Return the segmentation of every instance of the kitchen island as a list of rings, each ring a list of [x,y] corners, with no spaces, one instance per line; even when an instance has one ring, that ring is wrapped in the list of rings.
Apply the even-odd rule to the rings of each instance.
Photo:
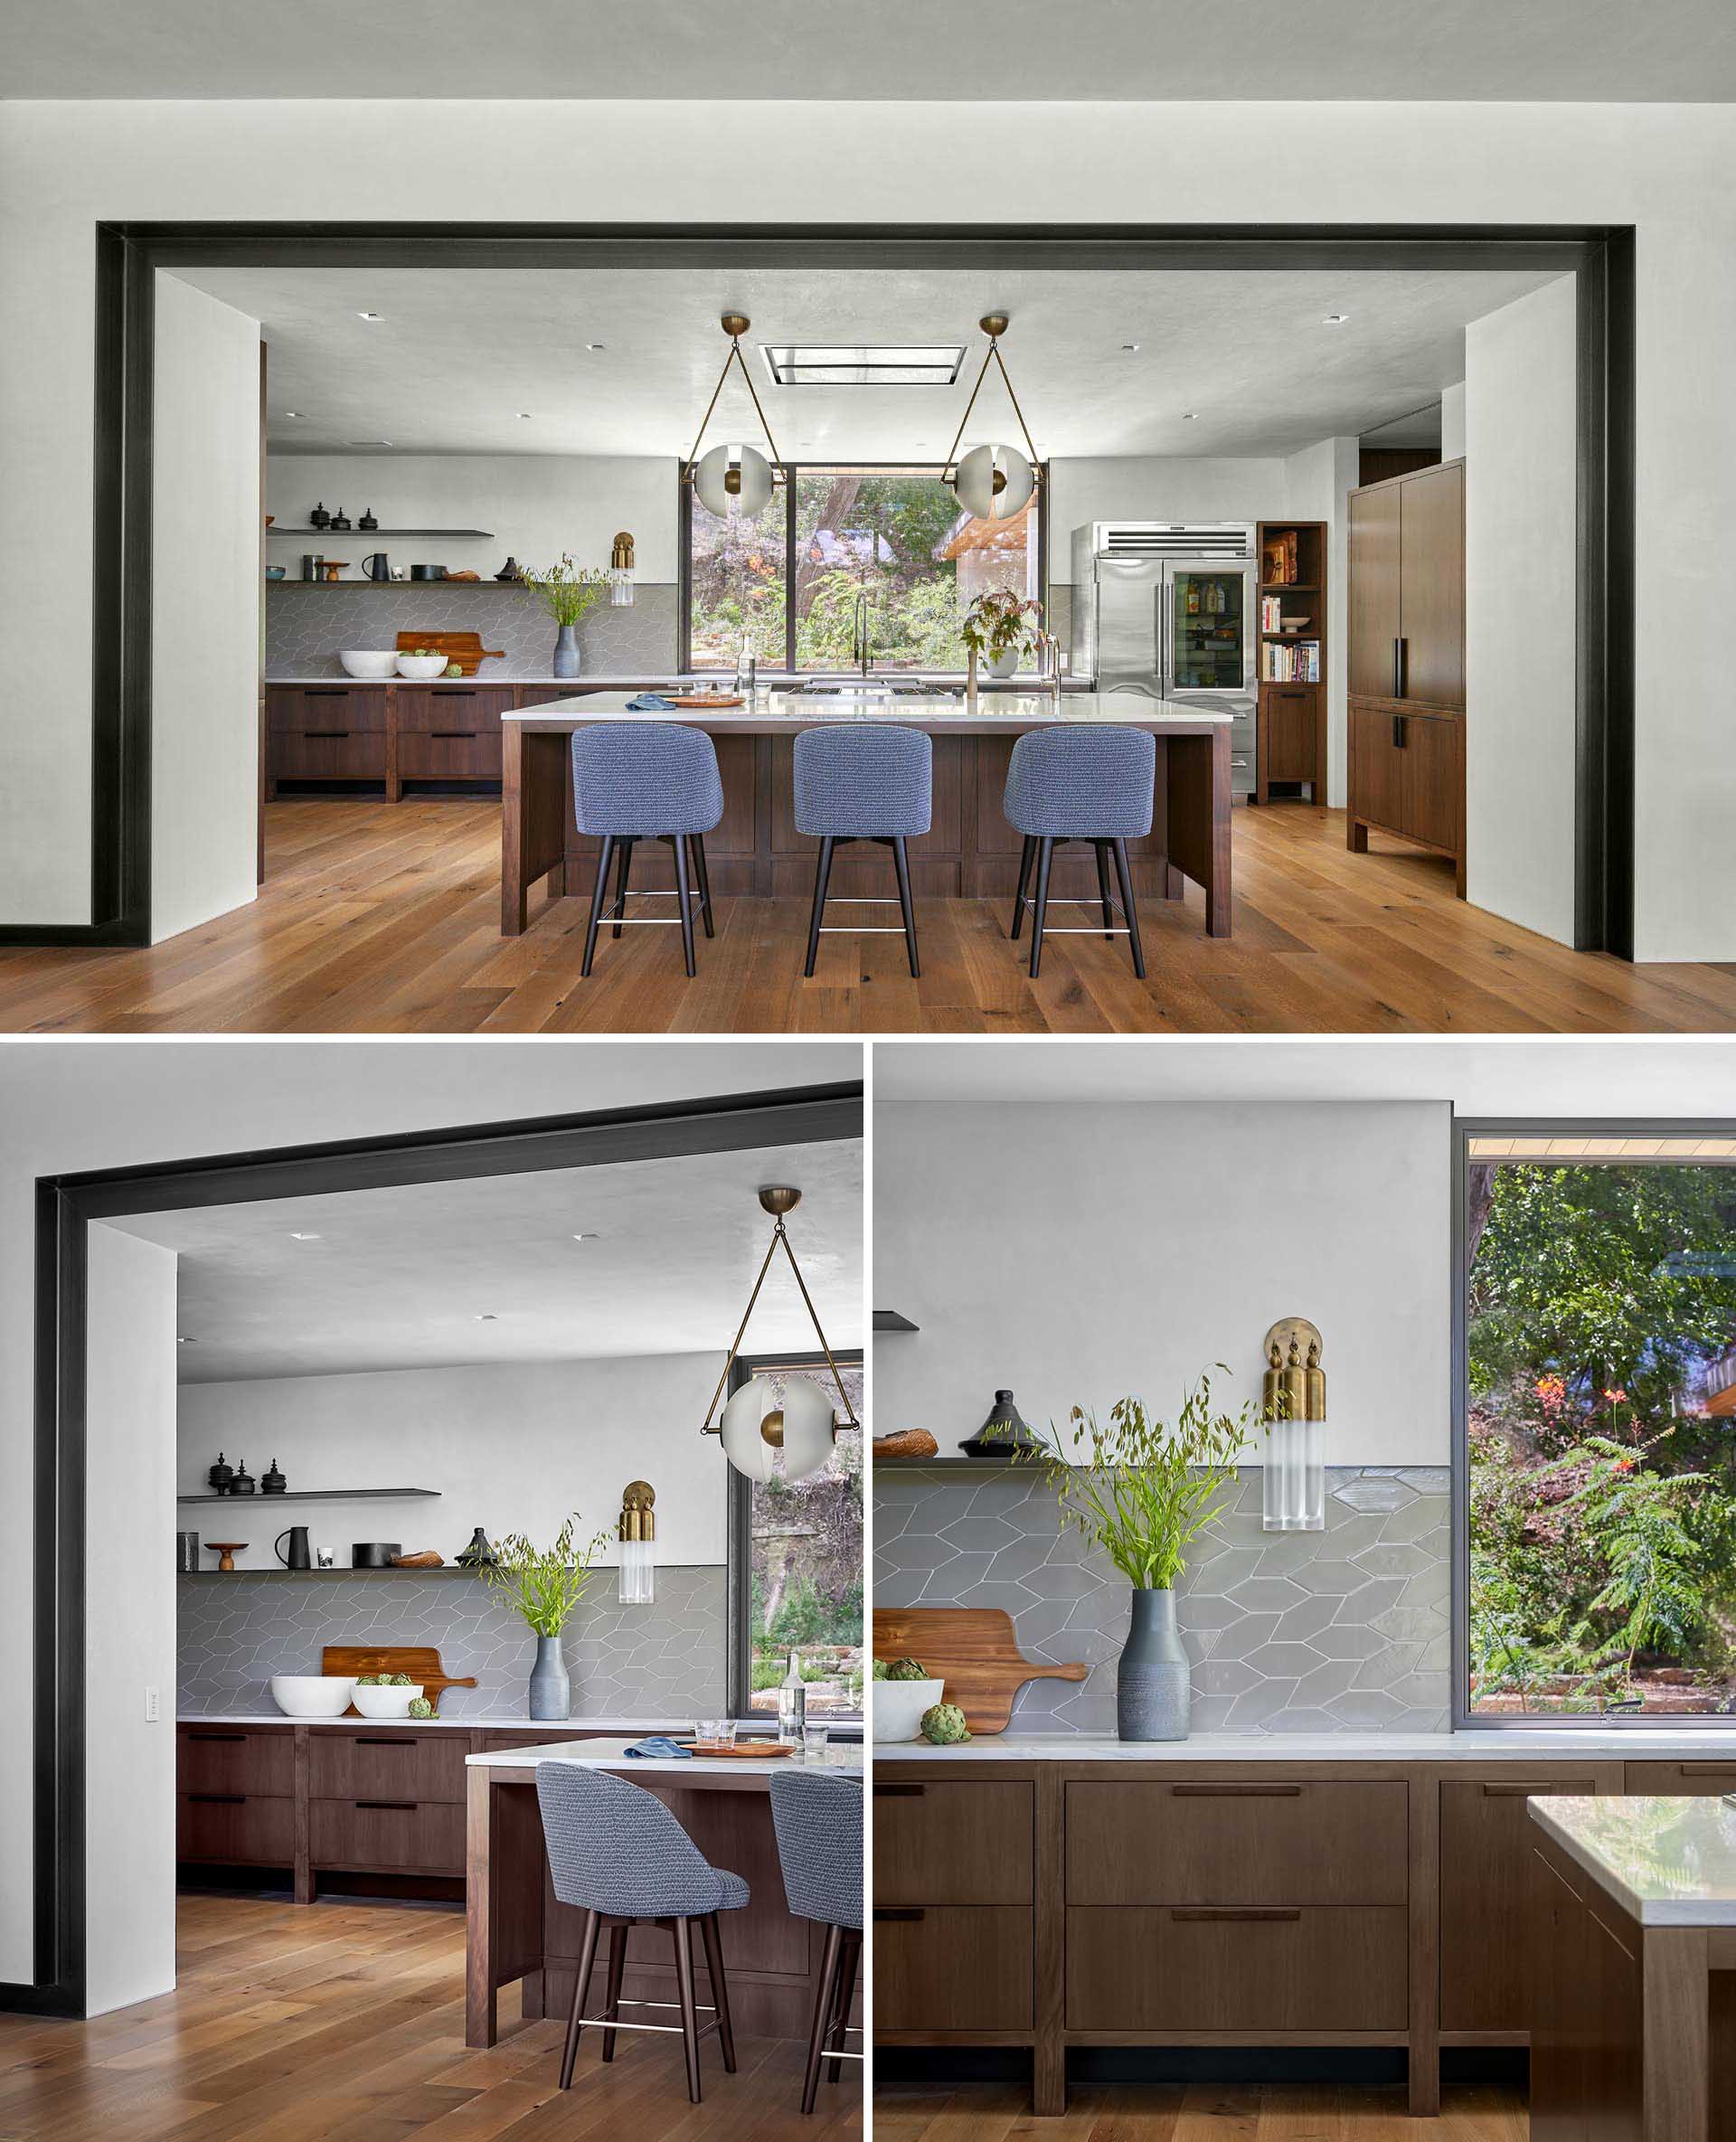
[[[618,1741],[492,1749],[467,1758],[467,2045],[486,2048],[497,2041],[497,1991],[514,1979],[522,1980],[522,2014],[527,2018],[568,2013],[586,1915],[554,1899],[535,1791],[535,1769],[541,1761],[570,1762],[612,1771],[651,1791],[666,1804],[712,1864],[742,1875],[753,1893],[746,1908],[722,1914],[720,1927],[736,2027],[752,2034],[800,2038],[807,2033],[819,1984],[826,1930],[790,1912],[785,1900],[770,1815],[769,1778],[794,1759],[632,1759]],[[626,1988],[629,1999],[669,2001],[675,1983],[667,1942],[655,1929],[635,1927],[628,1935]]]
[[[1189,878],[1204,889],[1206,933],[1228,938],[1231,928],[1231,716],[1130,693],[984,694],[978,697],[837,696],[762,691],[740,708],[631,713],[625,692],[580,690],[573,697],[501,711],[503,741],[502,934],[516,937],[527,927],[530,890],[546,878],[551,894],[590,895],[599,845],[574,830],[569,739],[575,729],[597,722],[678,721],[714,737],[724,793],[724,815],[706,843],[712,885],[720,896],[807,898],[811,892],[816,844],[793,826],[792,741],[803,729],[843,722],[880,722],[920,729],[935,739],[931,831],[908,844],[915,896],[1013,901],[1023,844],[1000,810],[1008,761],[1019,734],[1047,726],[1114,723],[1147,730],[1157,739],[1153,832],[1127,845],[1136,892],[1178,901]],[[884,854],[846,847],[833,866],[833,897],[875,897],[892,891]],[[1055,856],[1052,899],[1098,901],[1094,859],[1088,849],[1065,848]],[[636,855],[636,891],[669,891],[675,883],[669,850],[648,841]]]
[[[1537,2142],[1561,2142],[1595,2134],[1603,2142],[1707,2142],[1736,2132],[1736,1809],[1721,1796],[1649,1795],[1613,1799],[1567,1798],[1533,1804],[1530,1898],[1533,1980],[1531,2131]]]

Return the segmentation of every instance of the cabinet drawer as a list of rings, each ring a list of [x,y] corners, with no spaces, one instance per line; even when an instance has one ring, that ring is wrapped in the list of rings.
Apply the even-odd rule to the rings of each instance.
[[[269,760],[271,775],[278,779],[383,780],[385,771],[386,741],[383,731],[343,728],[343,709],[338,709],[332,718],[332,728],[310,731],[278,731],[270,738]]]
[[[878,2031],[1014,2033],[1033,2028],[1034,2015],[1034,1945],[1032,1911],[1013,1907],[888,1907],[881,1900],[877,1883],[873,1919],[873,2019]],[[877,1842],[881,1814],[876,1807]]]
[[[1407,1914],[1403,1907],[1073,1908],[1067,1914],[1067,2026],[1080,2031],[1223,2032],[1402,2031],[1407,2024]]]
[[[514,692],[509,686],[454,685],[437,688],[400,686],[396,694],[396,720],[401,733],[409,731],[438,731],[465,730],[491,730],[498,734],[500,716],[514,704]]]
[[[386,726],[386,691],[382,687],[351,687],[336,684],[299,687],[268,687],[268,718],[272,733],[337,731],[384,732]]]
[[[1313,687],[1265,685],[1260,692],[1260,714],[1265,725],[1266,772],[1268,780],[1311,782],[1316,778],[1316,691]]]
[[[1407,1788],[1401,1782],[1303,1783],[1274,1779],[1246,1782],[1071,1783],[1066,1788],[1067,1899],[1075,1905],[1403,1905],[1407,1896]]]
[[[465,1759],[468,1752],[467,1735],[452,1732],[419,1735],[413,1732],[316,1731],[310,1734],[309,1792],[316,1798],[463,1803],[466,1797]]]
[[[500,779],[502,773],[502,739],[498,727],[460,726],[469,716],[448,717],[449,725],[429,730],[405,730],[398,738],[398,769],[401,779]]]
[[[354,1800],[313,1799],[310,1805],[310,1854],[313,1866],[462,1874],[465,1871],[466,1810],[460,1804],[360,1798]]]
[[[1686,1760],[1673,1761],[1628,1761],[1625,1767],[1625,1788],[1628,1794],[1656,1795],[1695,1795],[1736,1792],[1736,1760]]]
[[[183,1726],[178,1732],[178,1788],[184,1792],[212,1792],[287,1796],[294,1793],[294,1747],[292,1732],[263,1732],[240,1728]]]
[[[877,1905],[1030,1905],[1033,1895],[1034,1788],[1028,1782],[908,1782],[876,1779],[873,1786],[874,1896]]]
[[[292,1866],[295,1856],[295,1803],[291,1798],[199,1790],[177,1795],[177,1857],[182,1860],[280,1866]]]

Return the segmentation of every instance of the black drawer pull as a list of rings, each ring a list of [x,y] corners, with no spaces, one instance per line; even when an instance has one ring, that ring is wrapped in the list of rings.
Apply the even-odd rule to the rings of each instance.
[[[346,739],[352,732],[345,731],[321,730],[317,731],[309,730],[304,732],[309,739],[334,741]]]
[[[1406,749],[1406,717],[1395,713],[1392,717],[1392,745],[1395,750]]]
[[[1723,1777],[1736,1774],[1736,1765],[1704,1761],[1683,1761],[1677,1767],[1682,1776],[1712,1776]]]
[[[203,1742],[224,1743],[241,1743],[248,1738],[244,1732],[190,1732],[186,1737],[191,1741]]]
[[[1246,1907],[1200,1907],[1196,1908],[1171,1908],[1170,1918],[1175,1921],[1293,1922],[1300,1920],[1300,1908]]]
[[[354,1736],[354,1745],[359,1746],[391,1748],[413,1748],[418,1744],[413,1738],[392,1738],[382,1736],[359,1735]]]
[[[1270,1784],[1199,1782],[1176,1784],[1170,1788],[1175,1797],[1233,1797],[1237,1798],[1299,1797],[1304,1789],[1299,1784],[1274,1783]]]
[[[246,1796],[241,1794],[193,1792],[188,1797],[191,1801],[204,1804],[238,1805],[245,1804]]]
[[[338,686],[306,688],[304,696],[346,696],[346,688]]]
[[[420,1803],[381,1800],[357,1800],[354,1804],[358,1809],[396,1811],[416,1811]]]
[[[1561,1782],[1486,1781],[1481,1788],[1486,1797],[1524,1797],[1531,1795],[1551,1796],[1554,1795],[1590,1794],[1594,1791],[1592,1781],[1588,1779]]]
[[[449,698],[476,696],[476,688],[459,688],[443,687],[438,695],[443,698]]]
[[[925,1910],[919,1908],[889,1908],[874,1907],[873,1916],[875,1922],[920,1922],[925,1917]]]
[[[430,735],[436,738],[447,740],[474,740],[479,732],[474,731],[452,730],[430,731]]]
[[[876,1781],[873,1787],[873,1798],[912,1798],[922,1797],[926,1788],[921,1783],[899,1783]]]

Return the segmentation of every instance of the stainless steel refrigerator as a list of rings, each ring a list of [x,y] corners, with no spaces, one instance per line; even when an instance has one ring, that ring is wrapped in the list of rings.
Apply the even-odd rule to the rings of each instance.
[[[1258,612],[1254,524],[1247,523],[1190,524],[1125,521],[1090,523],[1073,531],[1071,671],[1092,680],[1098,692],[1135,691],[1153,698],[1214,707],[1231,713],[1232,792],[1246,796],[1253,791]]]

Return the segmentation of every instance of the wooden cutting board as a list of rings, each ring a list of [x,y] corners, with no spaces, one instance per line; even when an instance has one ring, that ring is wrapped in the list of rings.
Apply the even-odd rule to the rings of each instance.
[[[423,1685],[424,1694],[437,1713],[440,1696],[448,1686],[476,1687],[476,1677],[450,1677],[444,1674],[438,1647],[402,1646],[363,1647],[326,1645],[322,1653],[322,1674],[357,1676],[365,1674],[402,1673]],[[343,1715],[360,1716],[353,1704]]]
[[[458,663],[466,675],[476,675],[481,660],[504,658],[504,650],[486,650],[478,632],[401,631],[397,634],[397,648],[400,653],[411,653],[420,648],[432,648],[446,655],[448,661]]]
[[[878,1659],[914,1656],[944,1681],[943,1700],[959,1705],[974,1735],[1003,1732],[1010,1722],[1013,1702],[1019,1689],[1034,1677],[1084,1682],[1090,1670],[1084,1663],[1054,1664],[1026,1659],[1018,1651],[1011,1615],[1001,1609],[874,1609],[873,1621],[873,1654]]]

